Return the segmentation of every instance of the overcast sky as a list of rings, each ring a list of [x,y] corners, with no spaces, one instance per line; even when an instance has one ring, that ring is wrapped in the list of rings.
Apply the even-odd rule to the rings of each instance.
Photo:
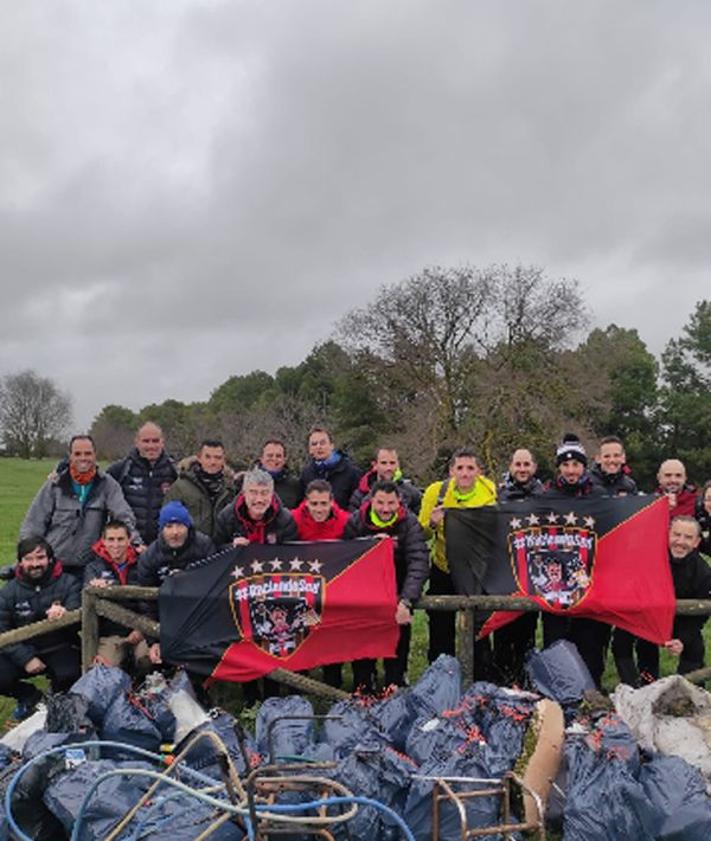
[[[0,30],[0,375],[32,367],[73,394],[77,429],[109,402],[136,408],[170,398],[202,400],[230,375],[297,364],[347,310],[370,301],[381,284],[398,281],[431,264],[533,263],[553,276],[579,279],[595,324],[635,327],[655,354],[682,329],[696,301],[710,296],[711,220],[711,52],[711,3],[602,0],[546,2],[376,0],[259,2],[6,0]]]

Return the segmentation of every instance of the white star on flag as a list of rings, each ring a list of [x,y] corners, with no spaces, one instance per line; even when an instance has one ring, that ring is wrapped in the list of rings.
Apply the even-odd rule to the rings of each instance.
[[[591,529],[594,528],[595,523],[595,519],[591,516],[590,517],[589,515],[584,518],[584,522],[587,527]]]
[[[533,513],[532,513],[526,518],[530,526],[538,525],[540,521],[539,520],[538,516],[537,516]]]
[[[277,558],[270,562],[271,567],[272,571],[281,570],[283,564],[281,560]]]
[[[264,566],[263,562],[261,562],[256,560],[251,563],[251,568],[254,573],[261,572],[263,571],[263,566]]]
[[[300,559],[296,558],[290,561],[290,568],[293,572],[293,570],[301,571],[303,563]]]
[[[510,522],[510,528],[515,529],[516,529],[520,528],[522,524],[521,520],[517,518],[513,518]]]
[[[236,565],[231,575],[233,577],[236,579],[242,577],[244,573],[242,567]]]
[[[308,562],[309,569],[311,572],[318,573],[320,572],[322,565],[318,560]]]
[[[547,521],[551,524],[556,524],[558,520],[558,518],[555,512],[552,512],[547,515]]]
[[[564,516],[566,525],[577,525],[577,518],[575,512],[571,512]]]

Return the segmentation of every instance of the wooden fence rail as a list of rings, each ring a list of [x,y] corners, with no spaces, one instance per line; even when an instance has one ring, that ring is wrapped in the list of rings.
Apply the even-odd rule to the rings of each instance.
[[[82,591],[82,608],[68,612],[58,620],[45,620],[0,633],[0,649],[64,627],[80,623],[82,638],[82,666],[84,670],[89,668],[97,652],[99,635],[99,617],[106,617],[128,628],[140,630],[145,636],[158,639],[160,630],[159,623],[147,616],[135,612],[117,603],[123,601],[155,601],[158,597],[158,588],[129,586],[87,587]],[[507,596],[474,596],[441,595],[423,597],[415,604],[416,609],[457,611],[460,617],[457,626],[458,656],[462,666],[462,674],[465,684],[472,682],[474,669],[474,633],[476,625],[476,613],[497,610],[528,612],[541,610],[539,605],[531,599]],[[302,691],[335,699],[348,697],[348,693],[286,669],[278,669],[271,673],[270,677]],[[680,615],[711,615],[711,600],[697,600],[688,599],[676,601],[676,612]],[[687,675],[688,679],[700,683],[711,678],[711,666]]]

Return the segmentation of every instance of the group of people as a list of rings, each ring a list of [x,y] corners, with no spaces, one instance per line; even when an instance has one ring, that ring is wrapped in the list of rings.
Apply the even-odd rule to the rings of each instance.
[[[14,578],[0,590],[0,632],[45,619],[54,620],[80,605],[82,587],[136,584],[159,587],[166,576],[185,569],[227,546],[347,539],[366,536],[392,537],[398,599],[393,619],[401,629],[395,655],[384,662],[385,684],[406,685],[413,606],[427,587],[430,595],[456,592],[446,555],[445,524],[447,509],[486,507],[504,501],[547,495],[571,497],[636,494],[638,489],[627,468],[623,443],[616,437],[603,438],[592,466],[580,440],[567,435],[556,451],[556,477],[545,486],[537,477],[538,467],[529,449],[516,449],[500,486],[484,476],[474,451],[464,448],[452,455],[447,477],[421,490],[403,477],[396,449],[384,445],[376,450],[370,468],[364,473],[336,446],[328,429],[315,426],[308,435],[309,459],[298,477],[289,470],[285,445],[278,439],[267,440],[253,468],[237,475],[227,466],[225,446],[217,439],[204,439],[195,455],[177,464],[167,453],[162,430],[152,422],[140,427],[129,455],[102,471],[98,466],[95,444],[89,435],[72,437],[68,455],[41,487],[22,522]],[[699,494],[688,483],[683,463],[672,458],[660,464],[656,493],[666,496],[670,509],[669,556],[677,597],[711,598],[711,570],[698,552],[711,550],[711,482]],[[77,630],[60,627],[54,632],[0,649],[0,693],[18,699],[17,717],[22,717],[38,699],[38,689],[27,679],[46,672],[54,691],[65,690],[81,673]],[[479,642],[477,664],[502,681],[519,681],[524,658],[534,644],[538,615],[530,612],[494,634],[493,646]],[[161,661],[159,643],[101,618],[98,661],[144,673]],[[574,642],[599,685],[610,636],[610,627],[587,619],[566,620],[546,613],[543,625],[545,645],[564,637]],[[611,645],[621,679],[632,684],[659,676],[658,648],[616,629]],[[667,648],[680,657],[679,671],[688,671],[704,664],[702,629],[706,617],[678,616]],[[428,659],[455,652],[454,613],[429,611]],[[352,664],[355,685],[372,692],[376,684],[376,662],[363,659]],[[341,663],[324,667],[324,679],[335,686],[342,682]]]

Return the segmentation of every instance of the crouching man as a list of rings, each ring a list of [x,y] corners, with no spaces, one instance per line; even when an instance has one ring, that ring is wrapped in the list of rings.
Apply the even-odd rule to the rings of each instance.
[[[52,547],[42,536],[29,536],[18,542],[15,578],[0,589],[0,633],[43,620],[57,621],[68,611],[79,608],[81,601],[81,584],[74,576],[63,573],[61,563],[55,559]],[[76,626],[48,632],[38,637],[0,649],[0,694],[14,696],[19,703],[12,717],[20,719],[30,714],[41,695],[40,691],[26,680],[36,675],[47,674],[53,692],[66,691],[81,675],[81,660],[79,642]]]
[[[393,482],[379,481],[372,486],[370,498],[365,500],[358,511],[354,512],[348,522],[344,535],[346,539],[368,536],[391,537],[395,540],[394,553],[396,583],[399,597],[394,619],[400,627],[400,634],[395,656],[385,659],[385,685],[406,686],[406,674],[410,647],[412,612],[412,603],[418,599],[429,574],[429,553],[422,528],[416,516],[406,508],[400,498],[397,485]],[[353,663],[354,685],[368,691],[374,690],[375,674],[375,660],[360,660]]]
[[[128,526],[122,521],[112,520],[105,525],[102,536],[92,547],[92,555],[84,571],[84,586],[106,587],[138,584],[138,554],[131,544]],[[102,616],[99,626],[99,643],[95,662],[118,667],[122,667],[129,658],[138,674],[147,674],[151,667],[148,645],[140,631],[134,629],[129,631],[123,626]],[[124,606],[139,613],[141,609],[137,603],[130,602]]]
[[[669,536],[669,555],[676,599],[711,599],[711,569],[698,550],[701,538],[699,522],[691,516],[677,516],[671,522]],[[702,668],[705,660],[705,649],[702,630],[709,616],[683,615],[676,615],[672,633],[673,639],[664,645],[671,653],[680,657],[677,672],[683,674]]]

